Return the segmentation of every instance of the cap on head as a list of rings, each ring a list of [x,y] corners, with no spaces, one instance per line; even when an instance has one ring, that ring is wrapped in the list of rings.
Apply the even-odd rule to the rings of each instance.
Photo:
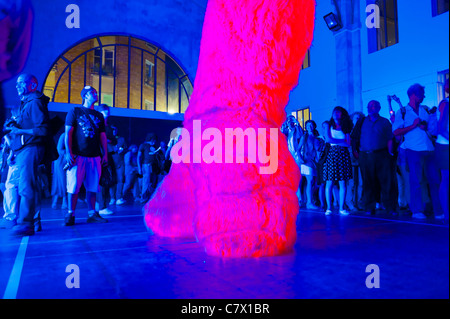
[[[85,95],[89,92],[96,89],[92,88],[94,87],[87,85],[89,86],[86,86],[82,89],[81,94],[82,99],[84,99]]]

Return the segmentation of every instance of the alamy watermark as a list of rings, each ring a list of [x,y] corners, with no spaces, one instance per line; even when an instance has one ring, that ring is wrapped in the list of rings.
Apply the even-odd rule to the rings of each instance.
[[[371,289],[374,288],[380,288],[380,269],[378,265],[374,264],[370,264],[366,266],[366,273],[370,273],[366,278],[365,284],[367,288]]]
[[[74,264],[70,264],[66,266],[66,270],[65,271],[66,273],[70,273],[66,278],[65,283],[66,287],[70,289],[75,288],[80,288],[80,270],[78,265]]]
[[[279,128],[247,128],[244,130],[241,128],[224,128],[224,137],[221,131],[217,128],[210,127],[202,131],[201,120],[194,120],[193,124],[192,137],[188,130],[184,128],[174,129],[171,133],[171,139],[178,139],[180,135],[181,138],[173,147],[170,152],[171,158],[173,163],[244,163],[247,157],[247,163],[252,163],[267,164],[267,166],[259,166],[259,174],[274,174],[278,168],[278,136]],[[202,142],[209,142],[203,146]]]
[[[368,29],[376,28],[380,28],[380,9],[378,5],[375,4],[371,4],[366,6],[366,13],[370,13],[369,14],[366,18],[365,24]]]
[[[66,27],[70,29],[75,28],[80,28],[80,7],[76,4],[68,4],[66,7],[65,12],[70,14],[66,18],[65,23]],[[367,5],[365,10],[368,15],[365,22],[367,28],[371,29],[372,28],[380,28],[380,9],[378,5],[374,4]]]
[[[68,6],[67,4],[65,11],[66,13],[70,13],[66,18],[65,23],[66,27],[70,29],[73,28],[80,28],[80,10],[78,5],[74,4],[69,4]]]

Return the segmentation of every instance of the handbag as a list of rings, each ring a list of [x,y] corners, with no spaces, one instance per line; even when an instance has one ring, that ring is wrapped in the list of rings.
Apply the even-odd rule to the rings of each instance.
[[[100,180],[99,182],[100,186],[105,187],[109,187],[113,185],[113,179],[111,170],[109,165],[107,166],[102,166]]]

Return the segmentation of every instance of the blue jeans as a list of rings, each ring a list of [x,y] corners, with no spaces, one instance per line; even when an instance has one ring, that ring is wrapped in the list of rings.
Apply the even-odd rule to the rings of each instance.
[[[422,197],[421,184],[428,184],[433,210],[435,216],[442,214],[442,210],[439,197],[440,173],[434,159],[434,151],[413,151],[406,148],[406,158],[409,169],[410,191],[410,208],[412,213],[424,213],[425,209],[425,204]]]
[[[19,214],[19,196],[18,192],[19,178],[20,175],[17,167],[15,163],[9,166],[7,179],[5,183],[5,189],[3,193],[3,206],[5,213],[3,217],[4,218],[9,220],[13,220],[18,218]]]
[[[39,211],[40,199],[40,187],[38,181],[38,168],[42,161],[44,154],[44,146],[36,145],[29,145],[18,152],[15,159],[18,172],[18,192],[20,200],[19,214],[18,223],[33,226],[35,217],[36,219]]]

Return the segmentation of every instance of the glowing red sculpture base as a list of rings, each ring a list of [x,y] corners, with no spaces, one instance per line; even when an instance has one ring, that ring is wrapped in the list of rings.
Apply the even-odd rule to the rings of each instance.
[[[291,250],[296,240],[296,220],[299,208],[296,193],[301,173],[288,150],[285,136],[278,132],[286,116],[284,109],[288,101],[290,90],[296,85],[304,56],[312,40],[315,4],[313,0],[286,1],[282,0],[210,0],[207,7],[203,29],[198,69],[189,107],[185,114],[184,133],[171,154],[181,163],[173,163],[171,170],[144,209],[146,226],[157,235],[172,237],[195,237],[210,255],[233,257],[255,257],[281,254]]]

